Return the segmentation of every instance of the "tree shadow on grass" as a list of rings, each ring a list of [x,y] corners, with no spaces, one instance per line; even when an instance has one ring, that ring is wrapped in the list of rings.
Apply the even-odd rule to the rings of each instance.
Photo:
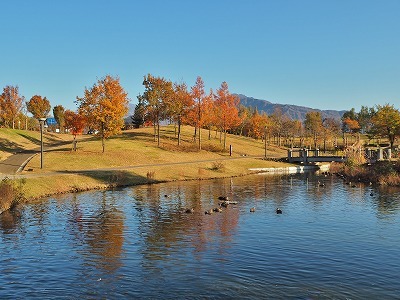
[[[89,177],[98,181],[103,184],[107,185],[110,187],[124,186],[128,186],[144,184],[157,183],[154,179],[135,174],[135,173],[123,170],[88,170],[84,171],[65,171],[59,172],[65,174],[77,174]]]
[[[23,150],[24,150],[21,146],[16,143],[13,142],[9,140],[1,138],[0,141],[0,151],[8,152],[10,153],[19,152]]]

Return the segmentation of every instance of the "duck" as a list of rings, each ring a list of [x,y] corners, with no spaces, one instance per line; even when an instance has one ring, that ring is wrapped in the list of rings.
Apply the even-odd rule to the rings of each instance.
[[[192,208],[187,208],[186,210],[185,208],[185,213],[191,214],[194,213],[194,209]]]
[[[228,207],[229,203],[228,201],[225,201],[221,203],[220,206],[225,207],[225,208]]]
[[[217,207],[212,210],[215,212],[222,212],[222,209],[219,207]]]
[[[250,210],[250,212],[255,212],[256,210],[256,208],[255,207],[251,207]]]
[[[205,213],[207,215],[211,215],[213,213],[213,209],[209,209],[211,210],[206,210]]]
[[[282,214],[282,210],[279,208],[277,208],[276,211],[277,214]]]
[[[227,196],[219,196],[218,199],[221,200],[229,200],[229,197]]]

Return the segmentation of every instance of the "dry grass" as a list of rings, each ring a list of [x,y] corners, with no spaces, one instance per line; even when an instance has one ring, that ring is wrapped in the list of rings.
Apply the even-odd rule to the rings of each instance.
[[[154,140],[152,128],[144,128],[126,131],[122,134],[106,141],[106,150],[103,154],[100,138],[85,135],[78,137],[78,151],[72,151],[72,135],[48,135],[48,141],[65,142],[56,148],[47,149],[44,155],[44,168],[40,170],[40,156],[35,156],[28,164],[22,174],[26,176],[26,183],[24,187],[25,196],[29,199],[67,192],[106,188],[119,186],[168,181],[202,179],[238,176],[251,173],[248,169],[258,167],[282,167],[288,164],[274,161],[268,161],[260,159],[264,154],[264,143],[250,138],[228,135],[227,144],[233,147],[232,157],[227,150],[223,150],[219,140],[213,135],[209,141],[207,131],[202,132],[202,151],[197,150],[197,144],[193,142],[193,128],[188,126],[182,128],[182,145],[178,147],[173,126],[164,126],[161,131],[161,144],[159,148]],[[279,157],[286,156],[286,150],[275,147],[268,147],[268,156]],[[36,141],[41,134],[37,133],[32,138],[32,147],[37,146]]]

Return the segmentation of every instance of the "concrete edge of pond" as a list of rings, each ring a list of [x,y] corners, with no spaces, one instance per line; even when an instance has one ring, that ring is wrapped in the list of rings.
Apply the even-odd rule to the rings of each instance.
[[[302,173],[306,171],[312,171],[316,170],[325,171],[329,171],[330,164],[323,164],[321,165],[316,165],[296,166],[285,167],[267,168],[254,168],[248,169],[251,171],[261,173],[278,173],[283,174],[281,173],[287,174],[291,174]]]

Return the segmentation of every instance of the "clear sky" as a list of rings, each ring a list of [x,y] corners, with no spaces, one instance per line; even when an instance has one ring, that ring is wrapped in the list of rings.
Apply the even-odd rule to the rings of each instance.
[[[1,9],[0,22],[1,43],[0,50],[0,89],[7,85],[19,85],[21,94],[28,100],[35,94],[47,97],[53,106],[60,104],[69,109],[76,110],[75,96],[82,96],[85,87],[89,87],[106,75],[118,76],[132,103],[137,103],[136,95],[143,92],[142,79],[148,73],[179,82],[184,81],[190,86],[194,85],[197,76],[202,76],[207,89],[217,89],[224,80],[228,83],[230,91],[276,103],[301,105],[322,109],[348,110],[353,107],[358,111],[361,105],[371,106],[388,103],[400,107],[400,0],[314,0],[154,0],[150,1],[122,0],[0,0]]]

